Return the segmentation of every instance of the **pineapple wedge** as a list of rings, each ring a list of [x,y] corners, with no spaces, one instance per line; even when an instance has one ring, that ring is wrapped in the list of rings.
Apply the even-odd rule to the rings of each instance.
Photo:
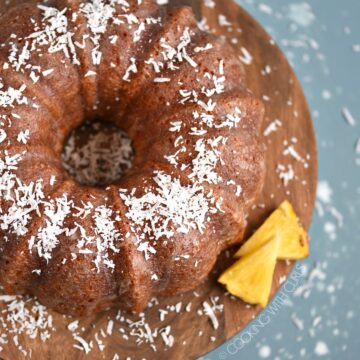
[[[234,264],[223,273],[218,280],[221,284],[225,285],[228,291],[232,294],[251,304],[259,304],[265,309],[269,299],[274,271],[281,241],[279,234],[275,233],[275,235],[266,243],[262,247],[258,247],[252,252],[243,257]]]
[[[281,242],[277,258],[284,260],[284,259],[295,260],[302,259],[308,256],[309,252],[308,239],[307,233],[299,223],[299,220],[294,211],[292,206],[289,201],[284,201],[277,210],[275,210],[265,222],[239,250],[234,256],[238,258],[239,257],[245,256],[257,250],[273,239],[277,232]]]

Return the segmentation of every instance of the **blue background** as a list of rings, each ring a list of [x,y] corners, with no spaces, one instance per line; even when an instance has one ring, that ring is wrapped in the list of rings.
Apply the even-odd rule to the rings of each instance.
[[[360,209],[360,166],[355,163],[360,156],[356,151],[356,143],[360,135],[360,0],[318,0],[309,2],[285,0],[239,0],[238,2],[262,24],[280,46],[293,66],[302,84],[312,112],[318,141],[320,189],[310,234],[312,238],[311,255],[304,263],[307,270],[303,286],[290,296],[291,301],[283,306],[270,322],[239,351],[232,356],[227,350],[233,339],[202,359],[208,360],[227,359],[347,359],[360,359],[360,342],[359,338],[360,320],[360,223],[358,214]],[[349,125],[342,113],[344,107],[349,110],[356,122],[354,126]],[[301,292],[305,285],[307,291]]]

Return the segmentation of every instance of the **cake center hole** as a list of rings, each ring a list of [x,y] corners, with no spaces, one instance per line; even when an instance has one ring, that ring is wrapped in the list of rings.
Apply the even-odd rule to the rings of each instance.
[[[64,146],[62,157],[64,167],[72,177],[82,184],[93,186],[105,186],[113,183],[118,180],[131,168],[134,154],[131,140],[125,131],[113,124],[99,121],[92,121],[84,124],[72,131]]]

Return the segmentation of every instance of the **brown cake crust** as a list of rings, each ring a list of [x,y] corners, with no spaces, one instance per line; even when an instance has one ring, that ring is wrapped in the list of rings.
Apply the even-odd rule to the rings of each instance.
[[[0,19],[0,127],[7,136],[0,142],[0,282],[8,293],[29,293],[37,296],[42,303],[66,314],[83,315],[115,305],[128,310],[141,311],[152,296],[176,294],[195,288],[210,272],[220,252],[232,245],[241,242],[246,223],[247,213],[262,189],[265,167],[263,149],[259,132],[264,113],[263,104],[248,92],[243,66],[231,47],[222,40],[200,29],[190,7],[181,7],[168,9],[157,5],[155,1],[96,1],[97,6],[107,5],[111,15],[104,23],[104,32],[89,14],[87,5],[96,3],[76,0],[58,0],[45,3],[50,13],[36,1],[13,2]],[[84,186],[72,179],[62,167],[61,156],[64,142],[70,132],[85,121],[98,118],[113,122],[126,131],[132,139],[135,155],[132,169],[116,183],[104,188]],[[55,21],[63,21],[51,29]]]

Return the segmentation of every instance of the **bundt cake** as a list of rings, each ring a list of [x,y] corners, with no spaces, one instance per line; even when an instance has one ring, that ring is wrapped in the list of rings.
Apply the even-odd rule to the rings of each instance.
[[[159,0],[53,0],[42,2],[31,0],[11,0],[0,21],[0,283],[9,294],[33,294],[44,304],[66,314],[83,315],[113,306],[140,312],[152,296],[168,296],[193,289],[208,275],[221,251],[241,241],[246,224],[247,213],[260,192],[264,181],[264,152],[259,131],[264,113],[263,105],[248,90],[241,61],[230,45],[205,30],[203,23],[198,23],[190,7],[161,6]],[[91,120],[109,121],[124,130],[131,139],[135,155],[130,169],[118,181],[100,186],[88,186],[80,183],[65,170],[62,161],[64,142],[72,130]]]

